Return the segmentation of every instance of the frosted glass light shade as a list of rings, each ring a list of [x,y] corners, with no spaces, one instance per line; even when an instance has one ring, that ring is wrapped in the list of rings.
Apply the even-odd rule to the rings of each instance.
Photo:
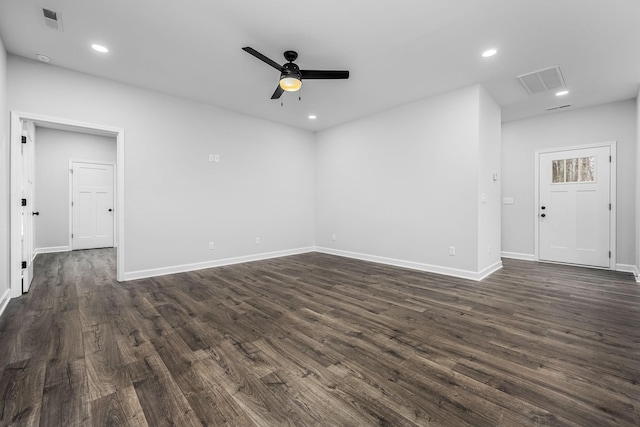
[[[297,91],[301,88],[302,84],[301,80],[298,79],[293,77],[285,77],[280,80],[280,86],[283,90],[291,92]]]

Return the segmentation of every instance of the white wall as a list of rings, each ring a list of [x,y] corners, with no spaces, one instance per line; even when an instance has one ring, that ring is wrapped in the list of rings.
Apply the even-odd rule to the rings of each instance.
[[[230,258],[267,256],[284,251],[304,250],[314,245],[314,135],[309,132],[257,119],[199,103],[165,95],[9,55],[8,62],[9,108],[25,112],[117,127],[125,128],[125,270],[128,278],[170,271],[166,267],[192,267]],[[220,154],[220,163],[208,162],[208,154]],[[208,241],[215,241],[215,250],[208,250]],[[255,237],[261,237],[262,245],[255,245]]]
[[[9,204],[9,197],[10,193],[9,182],[10,157],[9,152],[9,124],[7,106],[7,54],[2,40],[0,37],[0,313],[4,307],[4,299],[10,287],[10,282],[9,259],[10,255]]]
[[[478,263],[477,270],[482,271],[493,266],[497,263],[501,263],[501,184],[501,108],[484,88],[480,87],[479,108],[479,158],[478,162],[479,170],[477,181],[478,185]],[[497,181],[493,180],[496,173]]]
[[[635,273],[637,282],[640,282],[640,170],[637,168],[640,168],[640,90],[636,99],[636,174],[636,227],[636,259],[635,263],[636,269]]]
[[[70,159],[111,163],[116,163],[116,138],[40,127],[36,127],[35,138],[35,210],[41,214],[35,217],[35,247],[38,252],[52,248],[68,247],[70,234],[69,225],[70,206],[69,193],[69,163]]]
[[[535,151],[541,149],[617,141],[617,264],[634,265],[636,258],[636,194],[635,188],[636,174],[636,100],[628,100],[619,102],[505,123],[502,129],[502,197],[513,197],[515,204],[502,206],[502,250],[510,255],[519,254],[533,256],[535,251],[534,230],[536,218],[534,203]]]
[[[478,272],[478,238],[480,98],[481,87],[472,86],[384,112],[318,133],[316,154],[317,184],[316,243],[323,251],[422,268],[428,270],[471,277]],[[492,117],[494,130],[482,128],[487,136],[498,135],[498,140],[494,144],[499,145],[500,116],[490,112],[487,117]],[[449,246],[456,246],[456,256],[449,256]],[[491,102],[483,91],[483,104]]]

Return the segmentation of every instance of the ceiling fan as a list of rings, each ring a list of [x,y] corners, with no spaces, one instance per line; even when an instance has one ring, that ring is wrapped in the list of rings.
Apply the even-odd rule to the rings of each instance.
[[[294,63],[298,56],[297,52],[289,50],[284,52],[284,56],[288,63],[280,65],[274,61],[250,47],[244,47],[243,50],[276,69],[281,72],[279,84],[272,96],[271,99],[278,99],[286,91],[294,92],[300,89],[302,85],[302,80],[309,79],[349,79],[349,71],[323,70],[300,70],[298,66]]]

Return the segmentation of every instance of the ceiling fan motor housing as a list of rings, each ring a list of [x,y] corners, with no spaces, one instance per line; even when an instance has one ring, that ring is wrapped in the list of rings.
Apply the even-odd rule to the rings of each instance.
[[[301,73],[299,67],[295,64],[290,62],[290,63],[285,64],[283,65],[283,69],[284,69],[281,75],[281,78],[288,77],[294,77],[298,79],[299,80],[301,80]]]

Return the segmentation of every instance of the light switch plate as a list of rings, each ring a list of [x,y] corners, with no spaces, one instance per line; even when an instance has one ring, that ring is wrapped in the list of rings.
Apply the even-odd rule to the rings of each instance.
[[[503,197],[503,204],[507,205],[514,204],[514,198],[510,197]]]

